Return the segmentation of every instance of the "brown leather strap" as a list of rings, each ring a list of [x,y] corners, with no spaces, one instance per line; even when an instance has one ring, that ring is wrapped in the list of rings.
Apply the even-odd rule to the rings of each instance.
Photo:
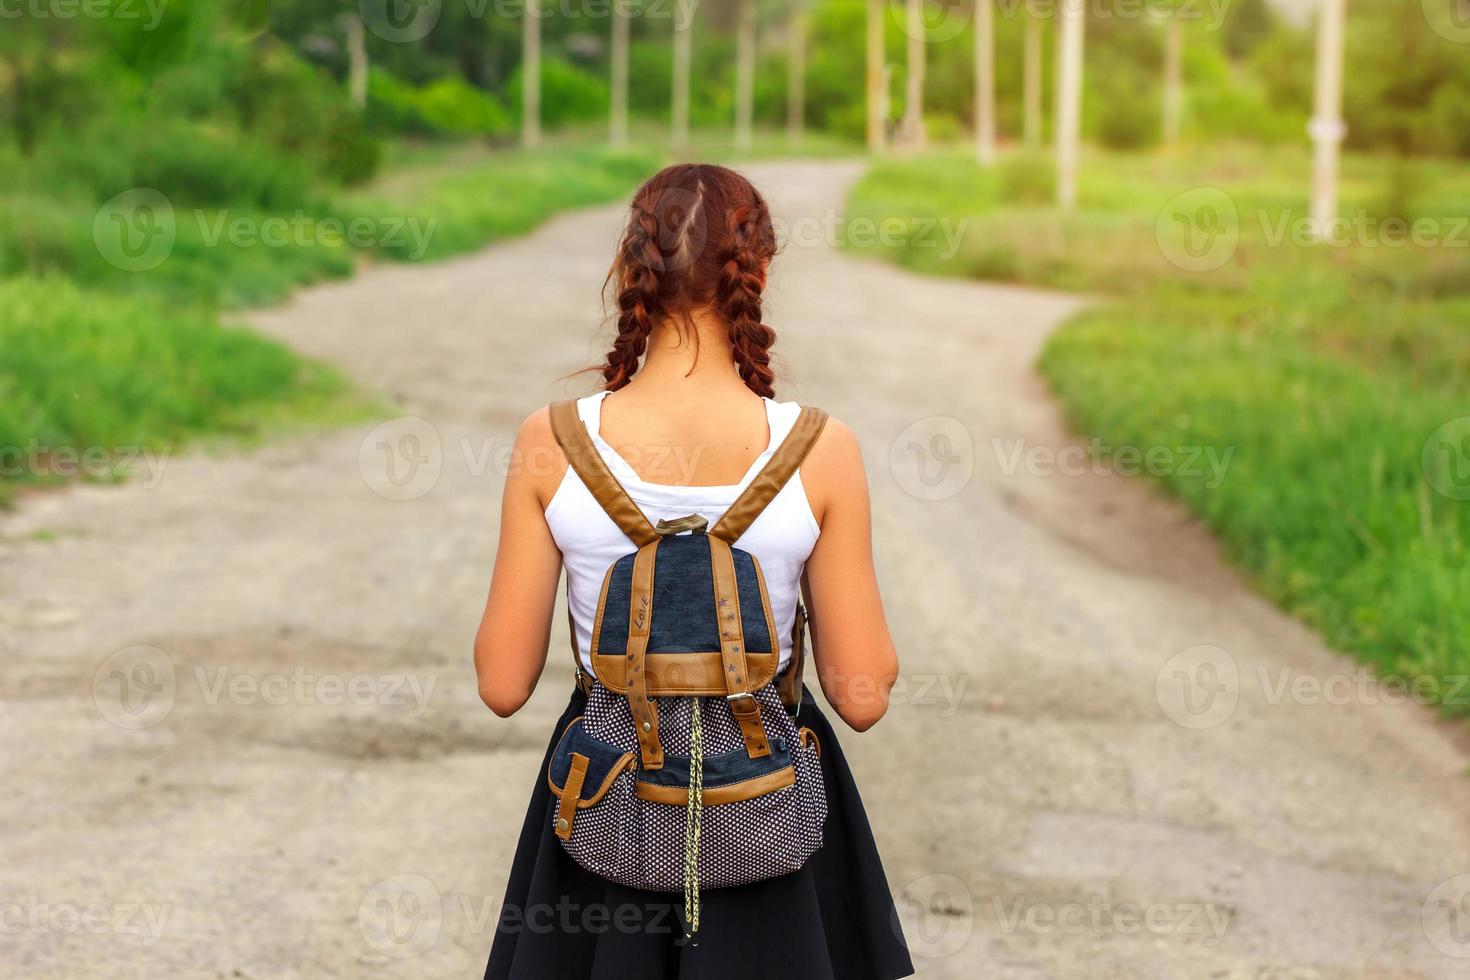
[[[631,578],[631,596],[627,645],[627,696],[639,745],[641,762],[644,769],[662,769],[663,756],[658,730],[657,706],[649,699],[647,674],[645,668],[652,609],[655,560],[658,545],[656,541],[639,549],[634,560]]]
[[[649,698],[702,696],[719,698],[727,693],[723,655],[718,650],[703,652],[659,652],[645,657],[645,674]],[[626,694],[628,662],[624,654],[601,653],[595,659],[596,677],[613,694]],[[759,690],[776,677],[777,654],[746,652],[746,661],[751,691]]]
[[[566,594],[567,606],[567,615],[571,653],[574,665],[574,680],[577,687],[584,695],[590,695],[592,688],[592,681],[582,666],[575,622],[571,607],[569,574]]]
[[[741,729],[749,758],[768,757],[771,753],[758,702],[751,692],[749,670],[746,661],[738,589],[733,554],[729,543],[717,537],[708,536],[710,550],[717,622],[723,662],[728,705]]]
[[[571,765],[561,794],[556,825],[556,835],[563,840],[571,838],[576,812],[590,762],[589,757],[573,752],[571,756]]]
[[[789,765],[760,776],[712,787],[706,786],[701,789],[702,806],[713,806],[753,799],[792,786],[796,780],[794,768]],[[689,788],[685,785],[669,785],[634,779],[634,795],[639,799],[668,805],[685,806]]]
[[[612,474],[593,444],[585,425],[578,414],[575,399],[551,404],[549,411],[553,432],[570,465],[605,512],[634,543],[640,547],[659,539],[658,533]]]
[[[792,654],[787,668],[780,676],[777,682],[778,692],[783,703],[790,709],[796,709],[801,702],[806,638],[807,614],[803,603],[798,601],[796,609],[792,638]]]
[[[828,418],[827,413],[818,408],[804,406],[788,434],[766,465],[734,502],[709,533],[731,543],[735,543],[796,472],[821,434]]]

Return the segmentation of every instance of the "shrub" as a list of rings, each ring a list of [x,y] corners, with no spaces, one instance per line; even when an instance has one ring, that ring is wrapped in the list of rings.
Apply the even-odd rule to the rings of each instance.
[[[383,69],[374,67],[370,70],[366,116],[370,128],[376,132],[398,134],[433,135],[433,129],[422,114],[416,88]]]
[[[375,173],[380,157],[366,131],[363,119],[334,79],[323,70],[303,61],[282,44],[270,43],[254,45],[231,94],[243,128],[293,155],[308,158],[323,175],[342,184],[365,181]]]
[[[456,76],[442,78],[422,88],[417,88],[380,69],[375,69],[370,73],[368,116],[370,124],[375,130],[431,136],[472,136],[495,137],[504,136],[512,130],[511,116],[494,96],[465,82]]]
[[[949,114],[940,112],[925,113],[925,126],[927,138],[933,142],[941,144],[956,142],[964,136],[965,129],[959,118]]]
[[[1084,120],[1087,132],[1107,146],[1123,149],[1132,149],[1150,145],[1158,139],[1161,125],[1161,105],[1157,78],[1128,62],[1118,61],[1091,72],[1087,96],[1084,102]]]
[[[558,58],[549,58],[542,61],[541,84],[542,123],[552,126],[604,118],[608,111],[610,95],[607,82],[601,78],[590,74]],[[515,119],[519,122],[523,85],[521,69],[517,69],[507,85],[505,97]]]
[[[154,188],[166,194],[177,205],[248,207],[283,209],[305,207],[313,202],[313,170],[309,163],[247,136],[177,119],[116,116],[102,119],[79,132],[54,132],[39,149],[31,170],[37,180],[50,181],[52,190],[62,196],[83,192],[99,203],[127,190],[141,187]]]
[[[465,136],[501,136],[511,131],[510,119],[505,110],[494,97],[456,77],[441,78],[419,90],[416,95],[416,102],[420,116],[432,131],[439,134]]]

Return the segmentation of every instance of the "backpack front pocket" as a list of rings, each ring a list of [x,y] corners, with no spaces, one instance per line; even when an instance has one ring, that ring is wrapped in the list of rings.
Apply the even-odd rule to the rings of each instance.
[[[547,780],[556,803],[552,816],[553,830],[562,846],[581,866],[610,879],[637,887],[643,835],[636,819],[637,801],[633,798],[636,755],[588,734],[580,717],[573,720],[561,737],[548,765]]]

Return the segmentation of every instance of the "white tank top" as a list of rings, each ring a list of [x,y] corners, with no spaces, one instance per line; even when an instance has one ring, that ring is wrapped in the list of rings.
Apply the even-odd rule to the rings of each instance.
[[[570,466],[544,514],[568,572],[568,599],[575,625],[578,650],[584,670],[591,672],[590,641],[596,606],[606,572],[615,561],[637,549],[606,513]],[[791,639],[802,571],[821,531],[808,502],[799,469],[734,545],[756,556],[764,576],[781,646],[780,667],[785,668],[791,656]],[[640,479],[632,467],[600,435],[601,405],[608,392],[601,392],[578,400],[578,410],[595,447],[613,474],[651,523],[696,514],[705,517],[712,527],[767,462],[790,431],[800,412],[799,404],[764,399],[771,442],[736,485],[687,487],[653,483]]]

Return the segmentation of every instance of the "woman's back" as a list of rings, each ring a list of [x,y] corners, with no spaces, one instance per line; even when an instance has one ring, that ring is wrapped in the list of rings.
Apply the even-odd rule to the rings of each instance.
[[[599,421],[601,437],[648,482],[681,486],[719,486],[738,483],[770,441],[767,400],[753,393],[736,379],[704,377],[698,372],[671,385],[649,375],[637,378],[600,406]]]
[[[680,441],[698,426],[649,404],[619,417],[622,437],[613,442],[604,431],[608,405],[623,398],[603,392],[578,400],[578,411],[597,450],[613,475],[651,523],[698,514],[713,527],[789,434],[801,408],[798,404],[757,398],[761,444],[753,446],[727,436],[723,446]],[[568,600],[577,632],[577,645],[584,669],[591,673],[591,631],[605,570],[630,550],[628,539],[601,507],[574,470],[568,467],[544,512],[568,576]],[[820,532],[798,470],[736,543],[760,562],[781,644],[781,668],[789,663],[792,645],[791,633],[800,597],[800,579]],[[646,426],[659,435],[639,436],[640,426]]]

